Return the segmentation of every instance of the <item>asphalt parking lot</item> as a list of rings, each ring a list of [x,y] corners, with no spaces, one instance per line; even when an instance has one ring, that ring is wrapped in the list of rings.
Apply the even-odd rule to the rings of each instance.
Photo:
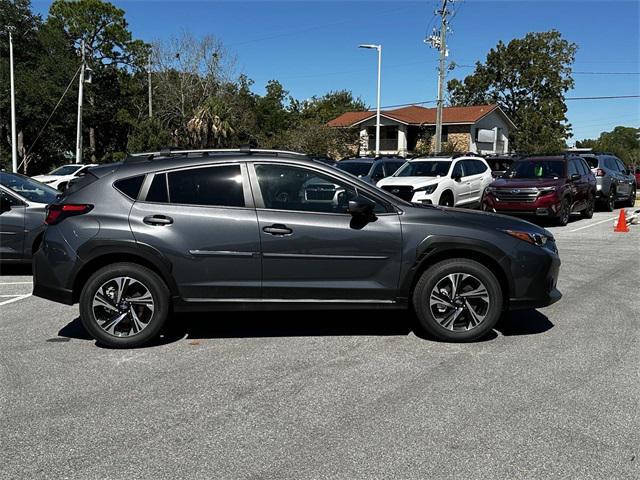
[[[640,225],[631,225],[631,233],[613,233],[615,213],[597,212],[591,220],[574,220],[565,228],[553,227],[563,263],[559,284],[565,298],[546,309],[508,314],[489,338],[474,344],[445,344],[414,336],[409,313],[391,312],[220,313],[177,318],[173,330],[154,346],[136,350],[113,350],[97,347],[79,325],[77,306],[68,307],[30,296],[31,276],[23,269],[5,269],[0,278],[0,478],[23,479],[228,478],[267,479],[331,478],[588,479],[640,478]]]

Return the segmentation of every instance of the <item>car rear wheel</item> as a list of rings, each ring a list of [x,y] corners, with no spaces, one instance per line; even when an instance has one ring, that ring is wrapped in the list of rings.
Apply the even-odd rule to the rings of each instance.
[[[93,338],[104,345],[116,348],[131,348],[143,345],[158,335],[167,320],[169,311],[169,291],[160,277],[154,272],[140,265],[128,263],[118,263],[100,269],[89,278],[80,295],[80,317],[83,325]]]
[[[582,209],[581,215],[583,218],[588,219],[592,218],[594,213],[595,207],[595,196],[591,196],[588,201],[587,205],[583,211]]]
[[[615,210],[616,190],[612,188],[609,193],[609,195],[607,199],[606,198],[605,210],[609,212],[613,212]]]
[[[635,206],[636,198],[636,187],[634,186],[631,191],[628,199],[627,202],[626,201],[628,207],[633,207]]]
[[[418,327],[437,339],[454,342],[474,341],[481,338],[494,327],[500,316],[502,309],[503,297],[500,285],[494,274],[487,268],[478,262],[467,259],[451,259],[437,263],[423,273],[414,290],[413,303],[418,322]]]
[[[571,204],[568,198],[564,198],[561,204],[560,210],[556,218],[556,224],[559,226],[566,226],[569,221],[571,209]]]

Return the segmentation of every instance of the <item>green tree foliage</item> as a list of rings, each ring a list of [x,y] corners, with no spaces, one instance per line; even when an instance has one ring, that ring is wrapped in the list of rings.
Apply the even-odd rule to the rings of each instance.
[[[640,165],[640,128],[618,126],[609,132],[602,132],[597,139],[588,139],[576,142],[576,147],[583,148],[591,148],[595,151],[608,152],[613,153],[625,162],[629,166],[636,165]]]
[[[448,82],[449,99],[453,105],[470,105],[488,103],[498,103],[514,122],[518,128],[510,133],[511,145],[519,152],[545,152],[562,151],[565,147],[565,139],[570,136],[570,127],[566,118],[565,93],[574,86],[572,67],[577,46],[563,38],[559,32],[552,30],[547,32],[529,33],[523,38],[511,40],[507,45],[500,41],[496,47],[490,50],[484,63],[477,62],[474,73],[468,76],[462,81],[455,79]]]
[[[54,1],[45,20],[33,14],[29,0],[0,0],[0,27],[10,25],[15,28],[14,39],[19,157],[27,162],[29,175],[47,171],[54,165],[73,161],[75,148],[78,77],[81,47],[84,42],[87,62],[93,73],[93,82],[85,85],[83,142],[85,160],[104,162],[120,159],[128,152],[157,150],[169,146],[208,148],[231,147],[248,144],[255,147],[292,149],[319,155],[343,156],[350,153],[358,138],[357,132],[350,129],[331,129],[326,126],[327,121],[347,111],[366,109],[364,103],[347,91],[337,91],[302,101],[292,98],[283,85],[274,79],[268,82],[263,96],[252,92],[253,81],[245,76],[235,74],[235,59],[215,37],[198,38],[185,34],[151,46],[133,38],[122,9],[102,0]],[[10,166],[10,133],[8,48],[7,35],[0,34],[0,166]],[[153,118],[148,117],[148,83],[147,64],[150,59],[153,94]]]

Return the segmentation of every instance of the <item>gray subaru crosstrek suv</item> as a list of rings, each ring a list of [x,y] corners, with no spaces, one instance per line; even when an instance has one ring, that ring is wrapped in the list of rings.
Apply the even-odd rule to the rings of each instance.
[[[96,167],[49,208],[43,242],[34,259],[34,295],[67,304],[79,303],[81,320],[88,332],[102,344],[122,348],[142,345],[158,335],[173,311],[220,310],[414,308],[419,327],[438,339],[469,342],[488,333],[505,309],[544,307],[561,298],[556,286],[560,262],[552,234],[526,221],[494,214],[438,207],[412,205],[346,173],[311,160],[304,155],[277,151],[241,150],[236,151],[166,151],[131,157],[121,163]]]
[[[596,177],[596,200],[608,211],[614,211],[617,202],[624,202],[624,205],[632,207],[635,205],[637,185],[635,176],[631,170],[627,169],[623,162],[617,157],[611,154],[584,153],[580,154],[586,161]]]

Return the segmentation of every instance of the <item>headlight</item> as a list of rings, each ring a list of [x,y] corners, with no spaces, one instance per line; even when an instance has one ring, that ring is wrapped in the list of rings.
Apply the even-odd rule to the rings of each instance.
[[[503,232],[516,238],[527,242],[534,245],[540,246],[544,246],[552,237],[548,237],[547,235],[535,233],[531,233],[522,231],[508,230],[502,230]]]
[[[557,187],[553,186],[548,186],[550,187],[542,187],[538,188],[539,193],[543,195],[546,194],[554,192],[557,190]]]
[[[432,184],[434,185],[431,185],[414,189],[414,192],[425,192],[423,193],[429,194],[433,193],[436,189],[438,185],[436,184]]]

